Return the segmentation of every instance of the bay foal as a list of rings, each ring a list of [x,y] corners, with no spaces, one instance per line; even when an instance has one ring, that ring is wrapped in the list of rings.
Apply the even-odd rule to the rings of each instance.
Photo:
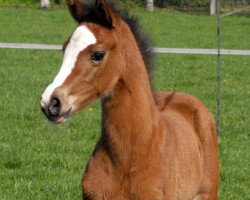
[[[69,10],[74,19],[79,23],[76,29],[68,41],[64,45],[64,56],[61,68],[58,74],[42,95],[41,102],[42,109],[49,120],[55,123],[62,123],[73,113],[83,108],[99,97],[102,101],[102,129],[100,138],[89,161],[82,179],[83,196],[85,200],[189,200],[198,199],[216,200],[218,193],[219,167],[217,153],[217,137],[213,117],[205,106],[196,98],[186,94],[165,92],[152,94],[147,68],[149,68],[151,51],[140,32],[136,19],[128,16],[103,0],[97,0],[87,4],[79,0],[67,0]]]

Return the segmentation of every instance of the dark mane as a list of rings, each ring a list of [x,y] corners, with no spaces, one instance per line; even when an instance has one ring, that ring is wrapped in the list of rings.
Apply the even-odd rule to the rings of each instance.
[[[113,7],[115,11],[116,12],[120,15],[124,22],[125,21],[126,22],[134,36],[137,42],[137,44],[139,48],[145,65],[149,76],[151,76],[151,72],[153,67],[153,52],[152,41],[150,37],[144,32],[139,22],[138,17],[134,15],[130,15],[127,10],[122,10],[115,7]]]
[[[141,53],[144,62],[149,76],[151,80],[151,73],[153,66],[153,51],[152,42],[149,36],[144,32],[143,32],[137,16],[131,15],[129,13],[126,9],[121,9],[113,2],[109,1],[108,5],[109,5],[110,10],[111,9],[121,17],[124,22],[130,27],[130,29],[134,36]],[[99,24],[107,28],[112,28],[107,24],[103,18],[104,17],[98,17],[99,13],[96,12],[96,8],[95,1],[89,1],[85,7],[83,13],[79,14],[81,15],[82,21],[85,21]]]

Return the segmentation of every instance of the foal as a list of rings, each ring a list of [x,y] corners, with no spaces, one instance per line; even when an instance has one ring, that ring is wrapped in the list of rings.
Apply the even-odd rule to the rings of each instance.
[[[102,99],[102,130],[100,138],[89,161],[82,180],[83,196],[85,200],[191,200],[196,199],[216,200],[218,193],[219,167],[217,152],[217,136],[213,118],[207,108],[196,98],[186,94],[165,92],[152,94],[147,70],[149,64],[150,51],[139,31],[136,20],[119,11],[104,0],[97,0],[90,4],[85,4],[80,0],[67,0],[68,7],[72,16],[79,24],[69,40],[64,43],[64,56],[61,68],[58,74],[42,95],[41,102],[42,109],[49,120],[55,123],[62,123],[73,113],[85,107],[98,97]]]

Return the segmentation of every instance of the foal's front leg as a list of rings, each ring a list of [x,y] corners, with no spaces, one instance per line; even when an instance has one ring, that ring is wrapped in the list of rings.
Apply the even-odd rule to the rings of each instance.
[[[112,165],[108,157],[106,156],[105,152],[96,152],[94,156],[91,157],[87,167],[83,176],[82,183],[83,196],[84,200],[114,200],[118,198],[122,200],[123,199],[119,191],[120,187],[114,175],[114,170]]]
[[[145,174],[137,176],[132,178],[130,182],[130,198],[128,199],[139,200],[165,200],[162,184],[160,179],[154,178],[151,176],[153,178],[149,178],[149,174]]]

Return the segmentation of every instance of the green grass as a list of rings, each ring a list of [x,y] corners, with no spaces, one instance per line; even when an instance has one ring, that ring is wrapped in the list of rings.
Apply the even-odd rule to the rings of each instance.
[[[41,94],[57,73],[62,57],[62,51],[0,49],[0,118],[0,200],[31,199],[81,199],[80,180],[86,164],[95,144],[100,132],[100,107],[98,101],[74,116],[66,123],[58,126],[48,123],[40,110],[39,103]],[[223,56],[223,65],[222,134],[219,144],[221,169],[220,200],[244,200],[249,198],[250,192],[249,154],[250,150],[249,137],[250,130],[249,111],[250,87],[249,83],[250,71],[250,56]],[[156,65],[154,82],[156,90],[180,91],[190,93],[198,97],[206,103],[212,112],[216,114],[216,56],[186,55],[180,55],[158,54],[156,58]],[[76,26],[65,10],[42,11],[34,9],[26,9],[0,8],[0,26],[5,28],[0,30],[0,42],[62,43],[70,34]],[[154,37],[158,46],[175,47],[196,47],[207,48],[216,46],[215,18],[206,16],[163,11],[159,10],[154,14],[149,14],[139,10],[138,13],[143,21],[144,27],[149,30]],[[230,17],[222,19],[225,25],[222,30],[228,30],[228,35],[223,31],[224,48],[249,48],[249,34],[248,17]],[[188,30],[188,24],[192,24],[192,30]]]
[[[139,16],[146,31],[150,33],[154,39],[156,46],[167,47],[192,48],[216,48],[217,42],[216,35],[217,31],[216,26],[216,18],[206,15],[187,14],[175,11],[170,12],[166,10],[157,9],[153,14],[146,12],[141,9],[136,9],[131,12]],[[57,44],[61,44],[73,31],[76,25],[66,9],[53,9],[45,11],[33,8],[34,9],[26,8],[0,8],[1,17],[0,26],[5,31],[1,31],[0,38],[0,42],[20,42]],[[246,49],[250,49],[249,38],[250,32],[249,17],[245,16],[231,16],[222,19],[222,34],[223,38],[222,43],[222,48]]]

